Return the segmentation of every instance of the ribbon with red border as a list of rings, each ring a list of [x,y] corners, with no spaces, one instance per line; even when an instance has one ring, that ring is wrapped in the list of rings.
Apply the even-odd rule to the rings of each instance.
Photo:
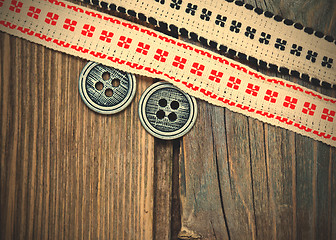
[[[94,61],[126,71],[151,77],[164,79],[172,83],[187,93],[212,103],[260,120],[267,123],[285,128],[336,147],[335,123],[336,99],[329,97],[282,79],[267,76],[237,62],[191,44],[175,39],[163,34],[130,22],[80,6],[63,1],[47,0],[43,1],[35,0],[28,0],[24,2],[13,0],[0,0],[0,30],[42,45],[52,49]]]

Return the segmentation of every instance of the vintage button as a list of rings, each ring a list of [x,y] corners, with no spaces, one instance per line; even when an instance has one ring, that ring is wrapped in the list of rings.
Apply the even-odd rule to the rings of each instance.
[[[134,75],[94,62],[89,62],[83,69],[79,78],[79,90],[81,97],[87,106],[94,111],[103,114],[113,114],[121,111],[129,105],[134,97],[136,90],[136,80]]]
[[[139,102],[139,117],[142,124],[147,131],[152,135],[158,138],[167,140],[174,139],[181,137],[187,133],[191,129],[195,122],[197,114],[197,104],[195,98],[194,98],[183,92],[171,84],[164,82],[159,82],[150,86],[142,95]]]

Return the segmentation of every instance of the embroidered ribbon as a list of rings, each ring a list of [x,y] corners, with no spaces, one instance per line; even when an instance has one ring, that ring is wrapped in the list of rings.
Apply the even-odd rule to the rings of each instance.
[[[336,147],[335,119],[336,105],[336,99],[328,97],[311,90],[278,78],[267,76],[237,62],[188,43],[183,42],[139,25],[86,8],[66,2],[53,0],[25,0],[24,2],[16,0],[0,0],[0,30],[59,51],[94,61],[133,73],[166,80],[174,84],[185,92],[209,102],[255,118],[267,123],[285,128]]]
[[[224,1],[202,0],[136,0],[80,0],[108,9],[117,10],[147,21],[155,25],[159,25],[172,30],[179,31],[180,34],[217,48],[222,51],[248,60],[253,63],[268,67],[277,71],[295,76],[328,87],[333,87],[336,83],[336,69],[334,61],[336,60],[336,41],[330,36],[326,36],[322,33],[309,28],[305,28],[300,24],[273,14],[240,1],[228,0]]]

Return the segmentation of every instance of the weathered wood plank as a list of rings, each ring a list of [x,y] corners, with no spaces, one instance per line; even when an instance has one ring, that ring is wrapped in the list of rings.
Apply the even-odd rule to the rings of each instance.
[[[0,231],[4,239],[112,239],[151,239],[153,235],[153,216],[154,138],[145,132],[138,120],[137,103],[143,91],[152,83],[151,79],[139,77],[137,85],[138,90],[134,101],[124,112],[111,116],[104,116],[94,113],[85,106],[78,93],[78,76],[86,62],[77,58],[58,53],[20,39],[1,33],[1,147],[1,177],[0,202],[1,210],[0,221],[2,226]]]
[[[227,212],[228,212],[227,221],[231,239],[256,238],[256,218],[254,208],[254,196],[252,183],[251,155],[248,118],[240,114],[236,114],[226,110],[225,113],[225,119],[226,137],[228,152],[228,176],[222,175],[221,182],[225,182],[223,178],[228,178],[230,182],[230,188],[222,191],[224,204],[229,206]],[[220,124],[217,128],[221,128]]]
[[[177,239],[179,233],[181,229],[181,209],[180,188],[180,180],[181,182],[180,175],[180,162],[179,162],[181,151],[181,139],[179,139],[173,142],[173,155],[172,176],[172,193],[171,214],[171,218],[170,222],[171,228],[171,239]],[[159,224],[166,224],[164,223],[156,223]]]
[[[291,143],[295,142],[295,134],[292,132],[270,126],[266,126],[266,154],[269,177],[270,197],[270,201],[272,206],[273,228],[273,239],[292,239],[295,235],[296,222],[294,220],[295,206],[295,180],[293,181],[295,174],[295,167],[293,170],[293,165],[295,161],[295,146]]]
[[[335,149],[313,140],[283,129],[274,127],[229,111],[218,109],[212,106],[203,106],[204,101],[198,101],[201,113],[193,130],[184,138],[183,145],[184,154],[181,160],[182,232],[184,238],[191,239],[198,237],[209,239],[223,238],[240,239],[333,239],[335,222],[332,213],[336,207],[334,194],[335,184],[334,175]],[[336,3],[332,1],[250,1],[244,1],[301,23],[336,37],[335,7]],[[270,75],[276,75],[314,89],[330,96],[335,96],[335,91],[322,89],[294,78],[258,69]],[[219,179],[217,183],[204,181],[202,188],[194,186],[199,182],[209,176],[215,179],[216,171]],[[211,231],[213,217],[221,221],[222,229],[218,231],[216,227]],[[212,159],[216,159],[217,171],[205,164]],[[216,206],[218,212],[209,211],[210,206]],[[207,134],[212,136],[213,142],[209,141]],[[196,161],[193,154],[199,156],[200,160]],[[224,215],[218,214],[221,207]],[[210,193],[207,195],[198,196],[202,193]],[[198,146],[201,141],[203,146]],[[208,166],[206,171],[203,166]],[[219,197],[221,201],[213,197]],[[322,21],[320,16],[324,16]],[[220,190],[216,189],[219,185]]]
[[[203,237],[209,237],[221,239],[229,239],[228,234],[226,230],[226,226],[223,214],[225,214],[222,205],[219,180],[217,174],[217,162],[219,158],[226,156],[225,149],[222,145],[226,141],[219,141],[217,147],[214,141],[215,134],[212,130],[221,132],[221,129],[212,128],[211,115],[209,110],[215,107],[198,100],[198,114],[196,123],[193,129],[183,138],[181,159],[180,160],[180,179],[182,226],[179,236],[182,239],[191,239]],[[223,109],[219,109],[222,111],[221,115],[223,116]]]
[[[272,207],[270,199],[269,174],[268,166],[267,162],[265,138],[265,125],[259,121],[252,119],[248,119],[249,137],[252,141],[250,141],[251,167],[252,182],[251,182],[253,189],[253,195],[252,195],[254,202],[253,201],[256,228],[255,239],[272,239],[274,220],[272,217]]]
[[[10,81],[10,72],[22,72],[21,65],[30,66],[22,75],[34,75],[35,82],[25,77],[21,79],[25,85],[20,94],[12,94],[11,96],[25,95],[31,86],[33,98],[25,97],[21,104],[14,102],[13,106],[19,106],[18,114],[22,114],[16,124],[22,126],[15,135],[11,133],[0,135],[7,141],[13,136],[24,141],[20,149],[30,148],[26,151],[17,151],[20,156],[18,159],[25,159],[21,166],[12,160],[12,165],[8,167],[2,154],[1,168],[3,189],[9,184],[6,178],[6,168],[15,171],[17,167],[21,171],[10,181],[20,181],[10,200],[19,205],[20,217],[16,222],[10,219],[19,215],[14,212],[0,217],[12,229],[0,228],[6,234],[13,234],[14,238],[38,238],[53,237],[61,239],[69,236],[73,239],[84,238],[103,238],[148,239],[154,234],[157,239],[169,238],[171,229],[170,207],[171,201],[177,206],[178,197],[171,198],[171,165],[173,159],[158,158],[156,176],[160,180],[155,187],[161,186],[161,191],[153,190],[154,172],[154,140],[142,129],[137,116],[137,103],[142,92],[153,80],[138,77],[138,92],[130,110],[114,117],[98,116],[87,109],[78,96],[77,84],[79,74],[86,62],[10,37],[15,41],[10,47],[9,40],[1,46],[7,49],[1,59],[10,59],[10,50],[17,49],[17,53],[12,55],[12,64],[4,65],[6,70],[1,79],[6,87]],[[8,94],[2,94],[4,100],[0,106],[5,120],[7,115],[2,108],[8,109]],[[173,223],[175,237],[180,229],[180,223]],[[171,152],[175,148],[163,144],[161,148]],[[89,141],[84,139],[91,139],[94,143],[90,149],[86,147]],[[103,201],[97,201],[87,196],[100,196]],[[174,218],[179,220],[179,211],[173,210]],[[30,108],[28,112],[22,110],[23,102]],[[9,67],[16,61],[20,62],[16,69]],[[28,127],[32,119],[35,124],[30,132]],[[37,81],[36,76],[42,76],[43,82]],[[42,133],[37,131],[36,124],[42,128]],[[21,54],[22,49],[28,51],[25,56]],[[166,163],[168,171],[161,171]],[[158,203],[153,207],[154,196]],[[0,39],[5,39],[7,35],[2,34]],[[7,145],[3,144],[1,149],[5,150]],[[100,146],[106,150],[99,151]],[[33,220],[32,225],[26,222]],[[63,91],[70,87],[71,91]],[[49,223],[42,226],[43,221]],[[28,119],[27,114],[33,114]],[[2,126],[8,122],[2,121]],[[27,188],[33,186],[29,192]],[[118,128],[119,132],[113,128]],[[108,148],[103,144],[108,144]]]
[[[300,239],[314,239],[314,221],[314,194],[314,190],[316,186],[313,182],[315,178],[314,175],[314,158],[313,160],[314,152],[314,142],[307,142],[306,138],[302,136],[296,136],[296,148],[301,150],[296,151],[296,172],[297,190],[296,197],[297,207],[296,211],[297,229],[297,237]]]
[[[171,216],[172,192],[172,168],[174,155],[173,146],[173,141],[165,141],[157,139],[155,142],[155,168],[156,170],[154,174],[154,188],[155,192],[154,197],[154,216],[153,235],[154,239],[171,239],[171,227],[170,222]],[[156,223],[162,223],[160,224],[154,224]]]
[[[331,215],[330,217],[331,211],[331,194],[330,196],[331,188],[331,178],[330,163],[332,154],[331,153],[332,149],[324,144],[318,144],[317,148],[316,163],[316,170],[317,174],[316,181],[316,214],[317,214],[316,219],[316,239],[331,239]],[[336,159],[332,160],[335,161]]]

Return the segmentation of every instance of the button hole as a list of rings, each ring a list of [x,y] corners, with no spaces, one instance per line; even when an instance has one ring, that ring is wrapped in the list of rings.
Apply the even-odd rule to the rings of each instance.
[[[159,104],[162,108],[163,107],[167,106],[167,100],[165,99],[161,99],[159,100]]]
[[[174,111],[175,110],[179,108],[179,103],[176,101],[172,101],[171,103],[171,107]]]
[[[113,93],[112,89],[107,89],[105,90],[105,94],[107,97],[111,97],[113,94]]]
[[[100,91],[102,90],[104,86],[102,82],[98,82],[95,84],[95,88]]]
[[[110,73],[108,72],[104,72],[102,75],[103,80],[105,80],[105,81],[110,79]]]
[[[114,87],[118,87],[120,84],[120,80],[118,79],[113,79],[112,82],[112,86]]]
[[[174,121],[177,119],[177,115],[173,112],[168,115],[168,119],[173,122]]]
[[[163,119],[165,116],[165,112],[163,110],[159,110],[158,112],[157,110],[156,117],[159,119]]]

